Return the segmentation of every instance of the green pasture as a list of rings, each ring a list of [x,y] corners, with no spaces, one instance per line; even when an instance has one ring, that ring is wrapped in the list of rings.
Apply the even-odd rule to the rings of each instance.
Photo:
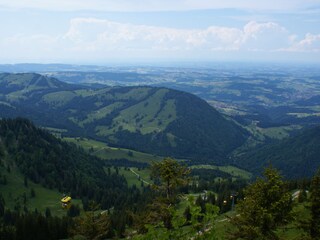
[[[52,215],[58,216],[62,216],[66,215],[66,210],[61,208],[60,200],[63,194],[54,189],[48,189],[43,187],[39,184],[36,184],[29,180],[27,182],[27,187],[25,184],[23,175],[16,169],[12,168],[9,172],[3,168],[0,168],[1,174],[6,176],[7,184],[0,184],[0,191],[5,200],[5,204],[6,208],[13,209],[17,208],[23,213],[25,205],[29,212],[38,209],[36,210],[42,213],[45,213],[46,209],[49,208]],[[81,200],[77,199],[72,199],[72,204],[78,204],[81,208]],[[33,198],[31,195],[32,189],[36,195]]]
[[[194,165],[190,167],[196,169],[196,168],[211,169],[218,170],[229,174],[233,176],[233,177],[246,179],[250,179],[252,176],[253,175],[249,172],[239,168],[232,166],[224,166],[206,165]]]
[[[153,183],[153,182],[150,177],[151,170],[149,168],[141,169],[140,169],[133,167],[128,168],[120,167],[119,169],[118,167],[119,175],[123,175],[126,179],[130,187],[134,185],[141,189],[142,185],[146,186]],[[112,173],[116,171],[114,167],[110,167]]]
[[[107,144],[99,141],[83,138],[62,138],[66,141],[74,143],[82,147],[86,150],[90,152],[92,154],[96,156],[106,160],[119,159],[127,159],[130,161],[132,161],[150,163],[154,161],[160,161],[164,158],[162,157],[150,154],[140,152],[128,149],[122,148],[116,148],[108,146]]]

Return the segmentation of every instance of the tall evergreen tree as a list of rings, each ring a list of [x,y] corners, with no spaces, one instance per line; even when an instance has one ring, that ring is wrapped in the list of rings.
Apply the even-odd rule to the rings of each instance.
[[[158,185],[154,185],[154,189],[155,188],[165,193],[166,197],[168,200],[175,196],[175,188],[182,186],[186,184],[188,180],[188,176],[190,172],[191,171],[187,168],[181,165],[175,160],[171,158],[165,158],[164,160],[158,163],[154,163],[151,168],[152,170],[152,175],[156,178],[160,178],[161,183]]]
[[[1,193],[0,194],[0,216],[1,218],[4,214],[5,210],[5,202],[3,197]]]
[[[311,185],[311,199],[310,197],[311,205],[311,212],[310,231],[310,237],[315,240],[319,240],[320,238],[320,170],[318,170],[318,171],[314,177],[313,177]]]
[[[149,205],[150,211],[148,217],[148,221],[154,224],[158,222],[162,222],[164,226],[168,229],[172,229],[173,225],[172,224],[174,205],[177,199],[177,193],[176,189],[188,183],[188,175],[191,171],[186,167],[181,165],[175,160],[171,158],[164,158],[162,162],[154,163],[151,167],[153,177],[158,184],[153,184],[153,189],[157,190],[161,194],[155,198],[150,206]]]
[[[230,233],[229,238],[232,239],[252,239],[271,240],[278,239],[275,230],[280,226],[289,222],[291,218],[292,202],[290,193],[286,188],[285,184],[281,179],[281,177],[275,169],[271,168],[266,168],[264,174],[264,178],[260,178],[254,183],[246,188],[244,191],[245,198],[238,203],[237,209],[238,215],[230,220],[236,230]]]

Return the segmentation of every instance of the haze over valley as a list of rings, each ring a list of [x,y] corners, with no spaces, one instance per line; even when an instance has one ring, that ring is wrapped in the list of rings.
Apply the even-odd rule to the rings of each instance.
[[[132,239],[136,240],[203,239],[217,240],[255,239],[259,240],[280,239],[320,239],[320,29],[319,0],[248,1],[156,0],[91,1],[77,0],[15,1],[3,0],[0,4],[0,147],[0,239],[13,240],[74,239]]]

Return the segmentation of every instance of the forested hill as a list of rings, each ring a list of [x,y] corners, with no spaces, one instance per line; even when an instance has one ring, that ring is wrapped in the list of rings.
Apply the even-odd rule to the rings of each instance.
[[[237,161],[237,165],[253,172],[261,172],[262,168],[271,164],[274,167],[280,170],[285,177],[296,179],[306,177],[310,177],[314,175],[316,171],[320,166],[320,126],[306,130],[297,136],[286,139],[279,143],[275,144],[271,144],[257,149],[241,156]]]
[[[236,148],[243,144],[247,137],[247,132],[233,122],[225,118],[205,101],[191,94],[164,88],[142,87],[120,87],[106,88],[95,90],[64,83],[54,79],[35,74],[0,74],[0,87],[6,90],[0,91],[0,117],[15,117],[20,116],[28,118],[40,125],[63,129],[65,135],[85,136],[105,141],[116,146],[129,148],[165,156],[172,156],[178,158],[186,158],[209,161],[216,163],[225,163],[227,155]]]
[[[104,172],[104,166],[102,160],[87,154],[81,149],[73,145],[71,145],[58,139],[46,131],[36,128],[30,121],[23,119],[9,120],[11,119],[0,120],[0,168],[12,169],[17,167],[25,177],[50,189],[57,189],[62,193],[70,193],[74,197],[79,197],[99,201],[104,209],[112,206],[121,204],[119,197],[126,201],[128,190],[126,180],[121,176],[115,174],[109,175]]]

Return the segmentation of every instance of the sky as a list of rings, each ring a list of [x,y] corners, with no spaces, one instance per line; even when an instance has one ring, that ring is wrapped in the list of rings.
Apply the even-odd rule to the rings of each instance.
[[[217,62],[221,61],[252,62],[281,62],[320,63],[320,0],[174,0],[17,0],[0,0],[0,63],[4,64],[21,63],[56,63],[89,64],[166,62]]]

